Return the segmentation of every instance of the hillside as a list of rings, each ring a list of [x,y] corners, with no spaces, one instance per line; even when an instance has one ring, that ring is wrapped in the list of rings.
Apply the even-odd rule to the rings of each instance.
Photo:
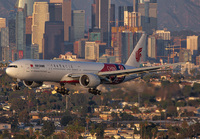
[[[158,0],[158,27],[159,29],[168,28],[168,30],[174,31],[179,30],[187,30],[200,31],[200,1],[198,0],[181,0],[181,3],[180,0]],[[82,0],[72,0],[72,9],[76,9],[77,10],[82,9],[86,10],[86,17],[90,23],[91,18],[90,14],[91,10],[91,5],[93,2],[93,0],[84,0],[84,4]],[[11,10],[15,8],[14,7],[16,0],[0,0],[0,17],[7,17],[10,9]],[[116,4],[116,13],[119,5],[132,5],[132,0],[116,0],[112,3]],[[49,1],[47,0],[36,0],[39,1]]]

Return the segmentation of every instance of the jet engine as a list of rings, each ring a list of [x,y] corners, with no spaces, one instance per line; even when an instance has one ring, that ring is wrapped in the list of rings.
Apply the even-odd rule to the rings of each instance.
[[[23,84],[27,87],[31,88],[35,88],[39,87],[43,85],[43,82],[29,81],[23,81]]]
[[[96,88],[99,84],[100,86],[101,81],[99,77],[97,75],[93,74],[85,74],[83,75],[79,78],[79,80],[80,84],[85,87],[88,88]]]

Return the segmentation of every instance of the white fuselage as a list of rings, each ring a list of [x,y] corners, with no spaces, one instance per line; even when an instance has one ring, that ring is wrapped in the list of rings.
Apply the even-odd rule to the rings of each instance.
[[[72,75],[81,74],[85,74],[89,73],[96,74],[101,71],[101,72],[106,71],[111,71],[127,69],[133,69],[134,67],[124,65],[114,64],[109,64],[90,62],[76,62],[72,61],[52,60],[19,60],[10,64],[6,70],[6,73],[10,76],[21,80],[32,81],[39,81],[54,82],[58,82],[62,81],[63,77],[67,75],[74,74]],[[136,77],[136,75],[129,75],[123,80],[125,81],[130,80]],[[74,82],[78,83],[73,79],[69,77],[66,79],[70,82],[68,83]]]

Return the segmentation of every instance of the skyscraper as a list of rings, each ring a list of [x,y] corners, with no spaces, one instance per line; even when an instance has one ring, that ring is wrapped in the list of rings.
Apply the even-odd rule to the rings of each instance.
[[[119,6],[118,13],[119,25],[117,26],[124,26],[124,13],[125,11],[132,12],[133,12],[133,7],[131,6]]]
[[[7,27],[6,26],[6,18],[0,18],[0,29],[3,28]]]
[[[138,12],[138,0],[133,0],[133,12]]]
[[[15,27],[16,29],[16,13],[13,9],[13,11],[10,11],[8,19],[8,23],[9,33],[9,40],[10,46],[15,46],[16,40]]]
[[[157,4],[155,0],[154,1],[150,0],[152,1],[148,0],[145,0],[138,4],[138,12],[141,13],[141,23],[143,30],[144,31],[148,34],[146,35],[150,34],[149,35],[153,33],[153,30],[157,30]]]
[[[73,10],[72,14],[72,18],[73,34],[73,41],[77,41],[82,38],[84,38],[85,24],[85,11],[83,10]]]
[[[162,38],[164,40],[169,40],[167,41],[171,40],[170,33],[171,35],[170,31],[164,30],[156,30],[156,34]]]
[[[69,29],[71,26],[71,0],[63,0],[62,11],[63,15],[62,16],[62,20],[64,23],[64,41],[69,41]]]
[[[168,31],[164,29],[165,30],[156,30],[156,35],[158,36],[157,41],[157,56],[167,56],[168,54],[168,52],[164,49],[169,46],[171,42],[170,43],[171,38],[170,35],[170,31]]]
[[[27,16],[31,16],[33,12],[33,8],[34,0],[17,0],[15,7],[20,8],[24,8],[25,6],[26,3],[27,5]]]
[[[49,19],[48,4],[47,2],[35,2],[34,5],[32,24],[32,44],[38,44],[39,46],[40,59],[41,57],[42,59],[43,48],[42,49],[43,44],[42,46],[43,35],[45,31],[45,22],[50,20]]]
[[[192,55],[196,55],[199,54],[200,48],[200,37],[198,36],[194,36],[196,35],[192,36],[187,36],[187,49],[191,50],[192,54]]]
[[[43,58],[46,59],[54,59],[52,58],[57,57],[62,53],[64,53],[64,22],[62,21],[49,21],[45,23],[45,28],[44,41],[43,39],[44,45],[43,43],[44,47],[44,53]]]
[[[31,37],[32,39],[31,35],[32,37],[32,28],[31,30],[32,24],[32,16],[28,16],[27,18],[26,16],[26,46],[31,46],[32,42]]]
[[[125,63],[128,59],[133,49],[133,33],[130,31],[125,31],[121,33],[122,37],[121,40],[122,44],[122,48],[121,50],[122,58],[121,56],[122,60],[122,63]]]
[[[109,39],[110,25],[110,19],[111,1],[109,0],[95,0],[95,5],[93,5],[93,12],[94,12],[96,12],[92,14],[92,18],[95,18],[95,26],[93,22],[93,25],[95,27],[97,27],[102,30],[103,34],[103,41],[107,43],[109,43]],[[94,19],[91,20],[94,21]],[[95,11],[94,10],[95,7]]]
[[[140,27],[141,25],[141,14],[137,12],[132,12],[124,11],[124,26],[133,27]]]
[[[62,3],[49,3],[49,17],[50,15],[49,21],[62,21]]]
[[[85,45],[85,59],[98,61],[99,57],[99,44],[95,42],[86,42]]]
[[[152,35],[153,36],[149,36],[148,39],[148,57],[151,58],[155,58],[157,57],[156,53],[157,53],[156,49],[157,51],[156,46],[157,48],[156,43],[156,37]]]
[[[18,55],[18,59],[20,59],[25,58],[26,44],[25,36],[26,24],[25,20],[26,18],[26,8],[22,9],[24,8],[18,8],[17,14],[16,17],[16,44]]]

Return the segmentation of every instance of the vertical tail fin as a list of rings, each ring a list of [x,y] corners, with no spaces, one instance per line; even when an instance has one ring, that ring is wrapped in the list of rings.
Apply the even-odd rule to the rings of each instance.
[[[130,56],[125,65],[136,67],[139,67],[142,60],[142,56],[146,55],[145,54],[144,52],[146,41],[146,34],[142,34],[141,38],[140,39],[134,49]]]

